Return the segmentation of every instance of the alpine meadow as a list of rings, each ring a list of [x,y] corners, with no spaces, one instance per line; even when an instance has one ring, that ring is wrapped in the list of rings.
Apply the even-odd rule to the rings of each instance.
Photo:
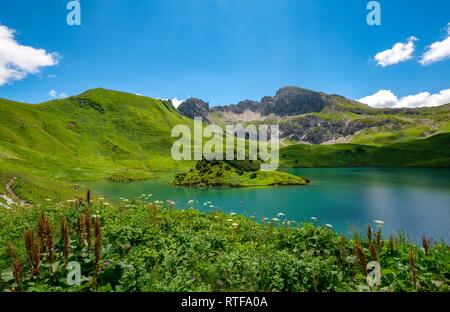
[[[114,308],[164,310],[289,310],[286,306],[329,310],[343,304],[346,309],[386,309],[392,300],[402,306],[437,305],[450,291],[450,2],[437,0],[347,1],[313,0],[214,0],[56,1],[0,1],[0,302],[11,301],[13,310],[26,303],[34,310],[40,304],[66,311],[70,306],[79,310]]]

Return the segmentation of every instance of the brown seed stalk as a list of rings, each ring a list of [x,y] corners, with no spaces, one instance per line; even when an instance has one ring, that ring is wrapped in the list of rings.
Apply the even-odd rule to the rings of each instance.
[[[28,262],[30,269],[31,270],[32,270],[33,264],[33,260],[32,253],[34,238],[34,234],[32,229],[29,229],[25,231],[24,236],[25,245],[27,254]]]
[[[41,248],[41,242],[38,240],[40,239],[35,239],[34,241],[33,239],[31,254],[32,260],[32,264],[33,270],[32,275],[38,276],[40,273],[40,268],[41,252],[40,254]]]
[[[430,246],[430,242],[429,239],[427,239],[424,235],[422,239],[422,244],[425,251],[425,254],[428,255],[429,253]]]
[[[89,190],[87,190],[86,199],[88,205],[92,204],[91,203],[91,191]]]
[[[369,250],[371,255],[371,259],[375,261],[377,260],[377,256],[375,248],[372,242],[370,242],[369,245]]]
[[[83,246],[83,233],[84,223],[84,219],[82,215],[80,215],[77,219],[77,229],[78,243],[81,249]]]
[[[355,243],[354,252],[359,262],[361,270],[364,273],[362,274],[367,274],[367,263],[364,251],[362,246],[359,240],[356,240]]]
[[[64,264],[66,268],[68,263],[69,249],[69,229],[67,219],[65,217],[61,219],[61,238],[63,245],[63,250]]]
[[[367,234],[368,242],[370,243],[372,240],[372,229],[370,225],[368,225],[367,228]]]
[[[47,219],[46,225],[45,236],[46,236],[45,243],[47,251],[47,259],[49,262],[53,262],[54,256],[54,228],[52,223]]]
[[[21,289],[23,273],[23,266],[21,261],[17,255],[17,251],[15,246],[11,243],[8,243],[7,252],[10,257],[11,257],[12,261],[12,267],[13,275],[17,285],[18,290],[20,290]]]
[[[21,289],[23,276],[23,266],[21,260],[18,258],[16,258],[13,263],[13,275],[17,285],[19,291]]]
[[[378,230],[376,233],[376,239],[378,251],[381,251],[382,247],[382,239],[381,230]]]

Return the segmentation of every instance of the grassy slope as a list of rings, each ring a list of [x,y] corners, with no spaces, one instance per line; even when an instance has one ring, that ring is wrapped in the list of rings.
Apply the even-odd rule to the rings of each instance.
[[[273,226],[267,223],[260,224],[244,216],[226,214],[219,212],[205,214],[193,209],[184,210],[125,200],[118,204],[107,206],[95,199],[90,212],[100,220],[103,235],[97,287],[93,288],[92,279],[95,265],[94,247],[88,248],[85,239],[79,244],[76,230],[77,218],[85,215],[85,205],[69,207],[48,204],[43,207],[55,228],[59,229],[61,216],[67,216],[71,243],[68,261],[77,261],[81,264],[82,277],[80,286],[68,286],[66,280],[67,273],[63,265],[63,250],[59,232],[54,233],[55,257],[53,264],[53,286],[50,282],[49,261],[42,257],[42,270],[38,277],[31,279],[23,238],[24,231],[31,228],[37,231],[39,209],[0,210],[0,290],[17,290],[11,270],[12,259],[7,254],[8,243],[13,243],[17,249],[18,258],[24,265],[22,291],[256,291],[449,291],[450,250],[445,243],[433,244],[428,251],[406,241],[403,236],[390,240],[372,239],[375,255],[371,255],[368,239],[361,239],[360,258],[354,257],[355,239],[343,238],[331,229],[306,223],[301,225]],[[366,280],[366,272],[360,268],[375,258],[381,265],[381,288],[368,288]],[[415,267],[410,268],[409,253],[414,257]],[[413,270],[417,281],[413,283]]]
[[[348,120],[364,122],[371,122],[382,121],[388,119],[392,120],[400,124],[400,128],[393,128],[389,126],[382,126],[364,130],[352,136],[350,143],[380,146],[389,145],[389,144],[407,142],[416,139],[426,138],[437,133],[444,133],[449,132],[450,122],[450,103],[439,107],[421,108],[413,113],[408,110],[393,113],[389,110],[383,109],[365,108],[370,115],[366,116],[349,112],[344,112],[344,120]],[[348,108],[345,104],[339,103],[340,107]]]
[[[434,134],[450,132],[450,104],[434,107],[427,107],[414,110],[401,110],[381,109],[373,108],[367,105],[339,97],[334,97],[336,104],[331,107],[326,107],[322,112],[312,115],[317,115],[326,120],[341,120],[345,122],[358,122],[371,124],[389,119],[399,124],[399,128],[393,128],[390,126],[381,126],[361,131],[353,135],[349,143],[380,146],[410,141],[416,139],[426,138]]]
[[[178,164],[169,157],[173,139],[169,136],[173,126],[179,124],[191,125],[191,120],[181,116],[167,102],[131,94],[100,89],[94,89],[70,98],[32,105],[0,100],[0,176],[3,180],[14,175],[20,177],[14,185],[22,196],[38,197],[49,196],[61,191],[61,186],[70,193],[70,186],[59,181],[74,181],[92,179],[110,178],[114,180],[122,180],[155,177],[158,171],[173,169],[180,165],[189,165],[185,163]],[[59,191],[52,192],[53,187]],[[19,187],[22,181],[24,188]],[[27,184],[30,188],[25,190]]]
[[[402,143],[398,143],[380,147],[365,145],[350,144],[318,145],[297,144],[282,148],[280,152],[280,158],[282,165],[286,167],[335,167],[358,166],[409,167],[450,167],[450,133],[442,133],[426,139],[418,140]]]

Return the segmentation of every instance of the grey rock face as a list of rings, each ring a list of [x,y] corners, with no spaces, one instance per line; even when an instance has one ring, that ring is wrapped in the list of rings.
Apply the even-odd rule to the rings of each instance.
[[[389,119],[381,120],[374,120],[368,119],[363,122],[359,121],[353,121],[346,123],[343,121],[327,121],[315,116],[307,116],[286,122],[280,124],[281,137],[287,137],[294,140],[307,142],[314,144],[320,144],[330,140],[336,139],[353,135],[357,132],[365,129],[384,126],[388,125],[394,128],[400,128],[401,126],[397,121]]]
[[[204,121],[209,122],[210,122],[210,118],[209,103],[203,101],[203,100],[196,98],[190,98],[181,103],[177,109],[180,113],[181,114],[185,116],[193,119],[196,117],[202,117]]]
[[[319,112],[327,105],[327,101],[323,99],[320,93],[295,87],[284,87],[277,91],[276,95],[272,97],[267,96],[262,98],[260,103],[261,107],[261,113],[265,116],[273,114],[283,117],[284,116],[289,116],[298,115],[315,112]]]
[[[237,114],[241,114],[248,110],[255,112],[258,112],[260,103],[258,101],[246,100],[245,100],[238,103],[239,104],[235,104],[224,106],[220,106],[214,107],[210,110],[212,111],[221,112],[226,112],[228,111]]]

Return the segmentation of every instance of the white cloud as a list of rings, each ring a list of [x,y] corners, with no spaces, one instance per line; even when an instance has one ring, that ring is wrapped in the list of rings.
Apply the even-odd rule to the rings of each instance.
[[[171,99],[172,104],[175,108],[179,108],[178,107],[182,102],[184,102],[184,100],[180,100],[176,97],[175,97]]]
[[[406,43],[397,43],[390,49],[377,53],[374,57],[378,64],[384,67],[385,67],[406,61],[412,58],[413,54],[415,50],[415,46],[414,42],[418,40],[416,37],[412,36],[408,38]]]
[[[372,95],[364,97],[358,100],[360,102],[378,108],[384,107],[399,108],[404,108],[408,107],[411,108],[415,107],[436,106],[442,105],[450,103],[450,89],[446,89],[441,91],[438,93],[432,94],[428,92],[423,92],[398,98],[391,90],[381,90]]]
[[[428,65],[432,63],[440,61],[450,57],[450,23],[448,23],[447,28],[447,38],[442,41],[438,41],[433,43],[427,47],[427,51],[423,55],[420,61],[421,65]]]
[[[62,92],[57,92],[56,90],[52,90],[48,92],[48,96],[52,97],[53,98],[59,98],[57,99],[67,98],[68,96],[67,94]]]
[[[395,106],[398,102],[398,99],[394,93],[393,93],[389,90],[379,90],[379,91],[372,95],[364,97],[358,100],[360,102],[371,106],[374,107],[380,108],[381,107],[391,107]]]
[[[33,47],[19,44],[14,37],[15,32],[16,31],[0,24],[0,86],[12,81],[24,79],[29,74],[34,74],[39,72],[40,68],[48,66],[52,66],[58,64],[59,57],[57,53],[49,53],[42,49],[38,49]]]

